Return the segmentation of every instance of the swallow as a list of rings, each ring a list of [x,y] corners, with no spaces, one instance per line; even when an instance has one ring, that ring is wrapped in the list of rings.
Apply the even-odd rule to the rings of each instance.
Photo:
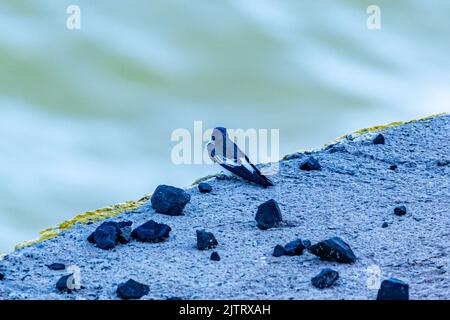
[[[265,176],[264,176],[256,166],[252,164],[246,154],[240,150],[238,146],[234,142],[229,139],[226,128],[218,127],[213,129],[211,140],[207,145],[207,150],[210,157],[213,161],[232,173],[244,179],[265,187],[274,186],[274,184]]]

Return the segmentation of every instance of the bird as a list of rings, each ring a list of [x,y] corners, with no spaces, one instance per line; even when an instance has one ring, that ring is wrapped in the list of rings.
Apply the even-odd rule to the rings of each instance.
[[[239,149],[239,148],[229,137],[227,133],[227,129],[223,127],[217,127],[212,130],[211,140],[207,145],[207,150],[212,161],[218,164],[230,172],[244,179],[264,187],[274,186],[273,182],[263,175],[255,165],[251,163],[247,155]]]

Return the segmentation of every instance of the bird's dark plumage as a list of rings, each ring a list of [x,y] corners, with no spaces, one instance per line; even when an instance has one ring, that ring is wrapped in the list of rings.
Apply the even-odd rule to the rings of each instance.
[[[209,154],[212,160],[217,163],[230,172],[242,178],[265,187],[272,186],[274,185],[267,177],[263,175],[257,167],[251,163],[248,157],[239,149],[237,145],[228,138],[226,129],[222,127],[218,127],[213,130],[211,141],[207,146]]]

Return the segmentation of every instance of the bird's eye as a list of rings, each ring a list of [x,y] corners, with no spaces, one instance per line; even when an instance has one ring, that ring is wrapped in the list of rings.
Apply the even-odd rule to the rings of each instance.
[[[215,136],[214,135],[211,137],[214,142],[215,140]]]

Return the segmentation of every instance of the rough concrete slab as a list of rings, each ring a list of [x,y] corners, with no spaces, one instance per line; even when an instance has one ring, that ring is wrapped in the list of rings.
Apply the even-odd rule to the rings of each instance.
[[[443,115],[382,130],[386,140],[385,145],[373,145],[370,140],[374,133],[344,139],[334,146],[311,153],[321,162],[322,171],[301,171],[298,166],[305,154],[299,153],[280,163],[280,173],[271,177],[277,186],[265,189],[238,179],[210,180],[214,191],[202,195],[195,186],[187,190],[192,198],[186,207],[184,216],[167,216],[155,213],[149,204],[111,219],[115,221],[132,220],[135,227],[151,219],[168,224],[173,230],[167,242],[154,244],[134,242],[118,246],[110,251],[100,250],[85,240],[100,222],[89,225],[79,224],[57,237],[10,253],[0,263],[0,271],[6,276],[0,283],[0,299],[117,299],[115,292],[118,284],[131,278],[150,286],[150,293],[142,299],[165,299],[173,296],[188,299],[375,299],[378,291],[367,287],[369,265],[381,268],[381,280],[393,276],[410,284],[410,299],[450,299],[450,116]],[[284,244],[297,238],[308,239],[313,243],[338,235],[351,246],[358,259],[353,265],[322,261],[307,252],[299,256],[284,256],[276,258],[271,255],[276,244]],[[82,290],[70,293],[59,293],[54,285],[66,271],[53,271],[45,266],[55,262],[78,265],[81,270]],[[258,205],[272,198],[278,201],[284,220],[281,227],[263,231],[257,228],[254,218]],[[204,229],[213,232],[220,244],[216,249],[222,258],[220,262],[210,260],[211,251],[199,251],[196,247],[196,229]],[[327,267],[339,272],[339,279],[333,287],[321,290],[311,286],[311,278]],[[409,213],[401,217],[394,215],[393,208],[405,204]],[[392,164],[399,166],[396,170],[389,170]],[[388,222],[388,227],[382,228],[383,222]]]

